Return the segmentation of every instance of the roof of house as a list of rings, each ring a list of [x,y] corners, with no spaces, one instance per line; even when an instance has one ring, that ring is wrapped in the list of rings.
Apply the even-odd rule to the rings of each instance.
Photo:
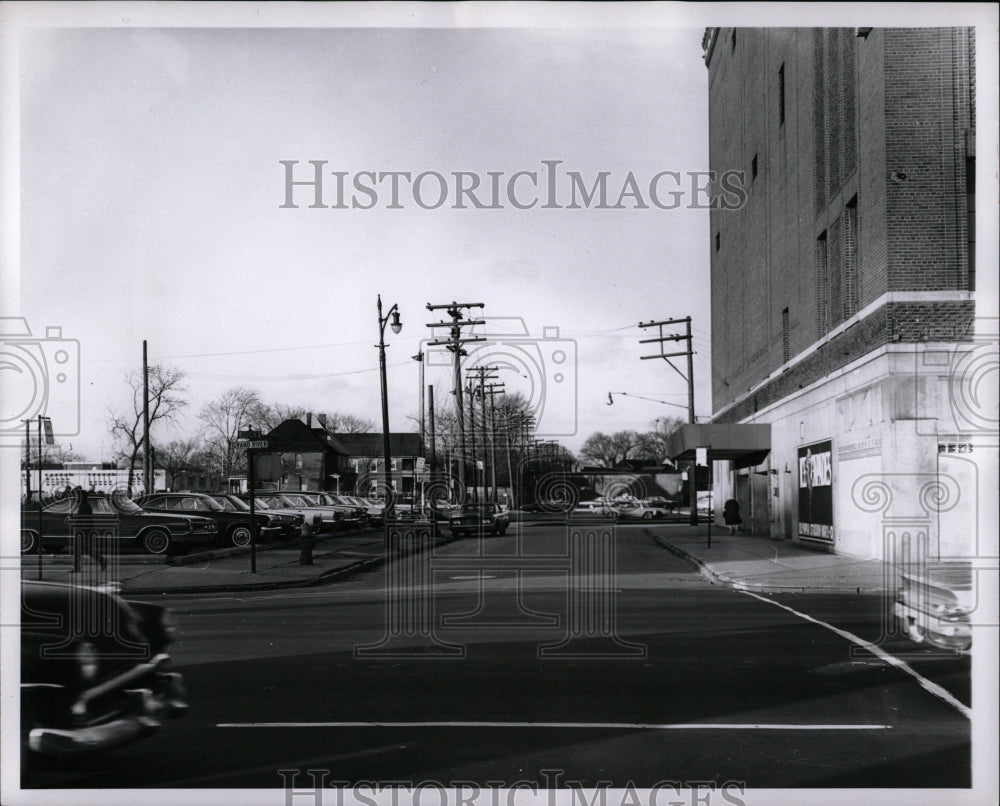
[[[281,452],[295,452],[299,453],[332,451],[343,454],[350,455],[347,450],[336,437],[320,427],[310,427],[300,419],[290,419],[282,422],[266,435],[269,445],[269,450]]]

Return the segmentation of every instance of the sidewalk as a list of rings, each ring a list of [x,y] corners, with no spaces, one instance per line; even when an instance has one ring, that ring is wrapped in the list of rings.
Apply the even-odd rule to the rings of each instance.
[[[298,539],[259,545],[255,551],[256,571],[251,571],[250,549],[220,549],[171,558],[131,555],[108,557],[107,572],[102,572],[90,557],[82,557],[80,573],[74,575],[72,557],[64,555],[47,555],[43,557],[42,578],[46,581],[92,585],[117,583],[122,594],[233,592],[314,585],[338,576],[347,576],[385,562],[384,539],[380,531],[357,535],[333,535],[315,539],[311,565],[300,565],[301,551]],[[35,556],[22,557],[22,578],[38,580],[38,566]],[[416,550],[416,543],[408,549]]]
[[[67,555],[43,556],[42,578],[51,581],[91,584],[117,583],[124,594],[231,592],[314,585],[385,563],[384,538],[379,531],[356,535],[334,535],[316,538],[311,565],[301,565],[299,540],[262,544],[256,550],[256,571],[252,573],[249,549],[221,549],[172,558],[129,555],[108,558],[108,572],[102,573],[92,559],[83,556],[80,574],[73,574],[73,559]],[[740,534],[730,536],[726,527],[712,526],[711,548],[708,544],[708,526],[656,522],[646,528],[647,533],[668,550],[694,564],[709,581],[739,589],[764,592],[880,593],[892,587],[891,570],[879,560],[865,560],[827,553],[785,541]],[[22,558],[22,576],[27,579],[38,579],[36,557],[26,556]],[[434,545],[451,538],[439,537]],[[408,550],[418,550],[416,542]]]
[[[787,541],[742,534],[730,535],[727,526],[713,525],[711,529],[711,547],[708,546],[709,525],[702,523],[697,526],[682,524],[651,525],[647,531],[664,547],[698,567],[703,576],[716,583],[739,589],[762,592],[781,592],[880,593],[890,589],[893,583],[892,569],[880,560],[861,559],[829,553]]]

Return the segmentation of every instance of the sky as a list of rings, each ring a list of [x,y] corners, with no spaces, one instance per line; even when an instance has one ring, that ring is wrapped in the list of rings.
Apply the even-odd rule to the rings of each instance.
[[[6,111],[7,149],[20,163],[19,182],[4,195],[16,207],[17,235],[5,230],[1,318],[38,360],[33,386],[8,387],[2,415],[7,436],[38,404],[41,384],[59,443],[93,461],[113,458],[108,413],[132,407],[126,375],[140,370],[145,339],[150,362],[184,371],[188,406],[175,427],[155,426],[154,444],[197,432],[201,407],[235,386],[254,388],[266,402],[351,414],[380,423],[377,295],[401,312],[402,333],[386,332],[390,431],[415,430],[422,387],[416,355],[443,330],[427,327],[446,316],[426,304],[483,303],[467,310],[487,340],[467,346],[472,364],[499,364],[506,390],[523,392],[538,409],[538,434],[576,451],[594,431],[645,430],[658,416],[688,417],[685,365],[641,358],[658,350],[638,323],[692,317],[695,407],[699,419],[710,416],[709,219],[696,174],[708,170],[707,77],[701,46],[705,25],[722,21],[700,4],[383,4],[69,4],[14,5],[24,17],[4,52],[7,84],[20,102]],[[450,397],[452,374],[440,350],[424,364],[423,386],[434,386],[437,405]],[[761,24],[760,6],[724,6],[729,24]],[[607,183],[607,204],[581,201],[602,175]],[[814,25],[850,22],[812,10]],[[321,204],[317,207],[313,161],[321,167]],[[394,200],[388,174],[405,171]],[[892,12],[868,7],[868,20]]]
[[[708,415],[708,217],[705,209],[687,209],[689,173],[707,170],[707,72],[701,59],[701,29],[47,29],[30,33],[21,54],[22,308],[34,335],[61,325],[63,339],[79,341],[80,434],[73,435],[53,414],[56,431],[88,458],[109,457],[108,410],[130,404],[124,377],[141,366],[142,340],[151,361],[186,372],[190,413],[177,432],[196,428],[199,407],[235,385],[256,388],[266,401],[379,419],[377,294],[388,308],[396,303],[404,325],[398,336],[386,331],[391,430],[412,430],[419,410],[421,342],[445,334],[426,325],[448,317],[425,305],[457,301],[483,304],[468,311],[488,323],[469,334],[508,333],[520,338],[468,347],[476,363],[505,363],[500,380],[545,406],[539,423],[539,437],[558,438],[572,449],[595,430],[645,429],[656,416],[686,414],[686,381],[663,362],[641,361],[639,322],[692,316],[698,413]],[[616,204],[631,171],[639,192],[626,195],[617,209],[571,208],[574,171],[587,191],[607,172],[608,208]],[[380,199],[352,189],[355,174],[369,172],[427,172],[415,194],[402,177],[397,209],[392,209],[391,181],[364,183],[376,188]],[[346,172],[345,209],[313,208],[316,189],[287,183],[315,180],[311,160],[325,160],[323,202],[337,204],[336,171]],[[452,387],[441,350],[424,368],[439,405]],[[467,172],[481,183],[455,210],[457,172]],[[665,208],[677,205],[669,191],[685,189],[682,207],[658,209],[648,197],[651,178],[663,171],[656,197]],[[549,170],[556,171],[555,205],[549,199]],[[620,398],[607,406],[609,391],[650,397]]]

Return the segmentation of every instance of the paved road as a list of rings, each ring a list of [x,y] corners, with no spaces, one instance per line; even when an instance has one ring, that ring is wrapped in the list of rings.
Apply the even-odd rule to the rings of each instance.
[[[583,526],[570,538],[554,526],[524,529],[524,535],[453,542],[434,551],[318,589],[170,598],[183,628],[173,654],[190,688],[193,711],[155,738],[89,763],[44,771],[34,782],[41,787],[280,787],[297,769],[296,788],[308,787],[311,769],[321,782],[402,781],[510,786],[525,779],[543,786],[651,786],[666,781],[765,788],[836,787],[965,787],[970,785],[969,660],[925,649],[907,656],[905,667],[865,652],[853,654],[847,634],[877,640],[882,603],[871,597],[800,595],[764,597],[712,586],[645,534],[641,525],[617,527],[612,534]],[[889,651],[910,652],[911,646],[885,646]]]

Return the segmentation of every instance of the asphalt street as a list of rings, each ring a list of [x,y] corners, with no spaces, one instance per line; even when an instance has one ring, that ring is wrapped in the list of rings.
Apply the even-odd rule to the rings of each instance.
[[[322,586],[305,589],[154,597],[175,609],[181,633],[171,652],[190,689],[191,713],[148,740],[100,758],[41,770],[30,783],[35,787],[280,788],[293,776],[297,787],[322,782],[468,782],[499,788],[529,780],[544,788],[572,785],[651,787],[666,781],[762,788],[855,787],[970,787],[969,657],[887,642],[883,649],[904,655],[912,673],[852,644],[843,633],[878,641],[884,604],[878,597],[810,593],[763,596],[712,585],[637,525],[591,530],[540,526],[494,538],[462,540]]]

